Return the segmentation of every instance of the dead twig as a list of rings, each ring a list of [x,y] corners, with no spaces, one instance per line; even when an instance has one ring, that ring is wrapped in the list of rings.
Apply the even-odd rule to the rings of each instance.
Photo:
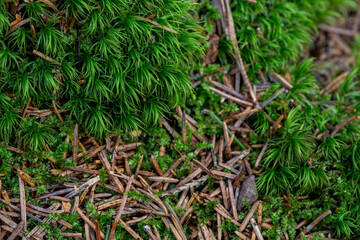
[[[113,240],[115,233],[117,225],[120,219],[122,214],[128,197],[126,193],[127,192],[129,191],[132,184],[132,182],[134,178],[134,176],[131,176],[130,179],[127,184],[122,201],[119,209],[114,222],[112,226],[111,231],[109,236],[109,240]]]
[[[150,19],[138,16],[136,16],[136,18],[147,21],[148,22],[158,27],[163,29],[164,30],[172,33],[177,34],[177,32],[165,26],[163,26],[160,24]]]
[[[36,50],[33,50],[33,53],[38,56],[50,62],[52,62],[58,65],[59,65],[61,64],[57,61],[51,58],[40,52]]]
[[[260,201],[256,201],[258,202],[255,202],[247,215],[241,224],[240,229],[241,232],[244,231],[253,215],[254,215],[260,203]]]
[[[332,212],[333,211],[329,210],[325,212],[319,216],[305,228],[302,232],[302,233],[306,234],[310,231],[323,219],[331,214]],[[301,237],[300,233],[296,238],[297,239],[299,239]]]
[[[335,127],[335,128],[331,133],[330,135],[332,136],[336,134],[345,126],[349,123],[354,120],[356,120],[360,119],[360,116],[358,115],[354,115],[356,116],[353,116],[347,119]]]

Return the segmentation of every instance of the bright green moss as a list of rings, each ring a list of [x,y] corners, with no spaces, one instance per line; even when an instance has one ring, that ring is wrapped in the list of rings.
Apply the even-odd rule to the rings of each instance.
[[[36,106],[40,109],[51,108],[52,100],[55,100],[59,108],[70,109],[72,118],[79,122],[94,137],[103,137],[110,132],[130,131],[137,128],[146,128],[158,123],[160,115],[164,114],[179,103],[183,102],[192,91],[187,69],[202,53],[201,43],[203,39],[200,26],[195,23],[192,10],[196,4],[189,0],[136,1],[120,0],[81,0],[73,1],[63,0],[55,2],[57,10],[39,1],[24,3],[20,12],[23,19],[29,18],[30,22],[11,32],[9,22],[15,19],[9,12],[9,4],[0,3],[0,46],[0,79],[1,91],[0,100],[6,103],[1,105],[1,114],[6,113],[16,106],[22,109],[31,97],[31,106]],[[17,119],[13,118],[0,126],[1,140],[8,140],[13,128],[19,128]],[[36,50],[57,61],[53,63],[31,53]],[[3,93],[13,94],[11,99]],[[35,32],[30,29],[33,25]]]

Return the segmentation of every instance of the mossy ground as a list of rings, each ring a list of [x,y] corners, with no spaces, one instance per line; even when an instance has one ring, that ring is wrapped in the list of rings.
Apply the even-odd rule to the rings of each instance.
[[[179,38],[167,31],[139,20],[121,15],[121,22],[127,20],[133,24],[124,25],[133,40],[125,39],[113,44],[136,45],[158,33],[160,48],[175,40],[179,48],[169,53],[166,58],[173,67],[164,69],[164,79],[172,79],[172,83],[182,82],[188,88],[184,63],[193,63],[190,77],[196,87],[182,108],[197,121],[196,134],[207,138],[209,142],[203,142],[197,138],[187,122],[186,136],[172,136],[164,127],[143,127],[141,134],[128,131],[140,122],[159,123],[161,112],[168,112],[168,102],[174,105],[182,99],[182,91],[170,91],[166,84],[145,92],[149,95],[162,92],[167,96],[157,95],[153,103],[145,104],[151,97],[138,96],[129,100],[137,109],[126,118],[117,116],[109,121],[115,112],[121,115],[124,111],[112,111],[116,89],[129,97],[132,92],[105,81],[106,87],[96,81],[97,71],[108,77],[112,70],[125,69],[128,78],[139,80],[134,86],[137,92],[148,79],[143,67],[149,62],[157,69],[165,49],[153,49],[149,57],[126,48],[102,48],[95,32],[105,33],[115,20],[106,21],[123,8],[113,5],[114,1],[98,1],[90,8],[78,1],[63,1],[59,6],[81,22],[88,13],[99,23],[95,30],[90,23],[84,30],[89,39],[85,39],[84,52],[94,47],[99,54],[96,66],[87,66],[92,58],[76,60],[77,55],[67,56],[68,49],[76,45],[76,38],[63,38],[48,48],[42,42],[49,38],[48,34],[60,34],[51,24],[39,25],[37,40],[31,40],[31,25],[4,37],[0,57],[2,91],[0,129],[2,144],[0,151],[1,188],[9,193],[11,198],[19,198],[18,168],[29,175],[35,187],[26,187],[26,200],[34,205],[49,206],[57,201],[53,200],[46,204],[36,199],[58,184],[70,185],[92,177],[91,174],[64,173],[67,166],[79,166],[72,158],[75,123],[80,123],[78,139],[85,145],[75,150],[85,155],[78,160],[84,163],[83,167],[98,170],[101,179],[93,193],[118,194],[105,186],[111,183],[111,177],[96,156],[88,157],[96,148],[96,141],[110,158],[117,137],[112,133],[118,125],[122,145],[131,142],[142,142],[140,147],[124,153],[129,155],[120,159],[119,168],[123,168],[124,159],[128,160],[131,173],[135,172],[142,156],[141,172],[154,172],[151,154],[155,157],[162,171],[166,172],[176,158],[186,156],[185,162],[174,170],[177,178],[182,180],[194,170],[194,159],[203,160],[196,151],[211,152],[220,141],[225,141],[223,121],[232,128],[239,117],[235,117],[247,108],[225,99],[212,90],[213,85],[206,80],[210,78],[218,82],[231,85],[248,100],[250,95],[237,70],[233,45],[222,26],[222,15],[216,2],[202,1],[196,7],[204,28],[192,31],[193,25],[184,26],[183,20],[195,16],[188,12],[190,1],[173,1],[182,8],[170,9],[165,3],[155,10],[148,7],[156,5],[156,1],[142,1],[138,7],[123,1],[132,16],[145,16],[180,11],[166,19],[153,19],[165,26],[174,27],[177,32],[183,32],[184,38]],[[320,239],[326,237],[323,231],[330,230],[331,236],[340,239],[357,239],[360,235],[360,147],[358,114],[360,93],[357,67],[359,63],[359,37],[318,31],[317,24],[337,25],[347,30],[358,21],[356,1],[349,0],[261,1],[254,3],[250,1],[234,1],[231,6],[240,53],[246,65],[246,70],[260,105],[284,87],[272,72],[278,73],[293,87],[285,90],[260,110],[241,121],[240,131],[232,130],[236,135],[230,151],[237,152],[247,148],[251,149],[248,160],[255,172],[258,190],[263,203],[262,219],[270,219],[268,223],[273,229],[262,228],[262,235],[268,239],[295,238],[301,231],[294,227],[305,220],[309,223],[329,209],[333,213],[316,225],[312,232],[319,232],[309,239]],[[58,69],[57,64],[32,57],[33,64],[19,63],[27,55],[28,43],[61,63],[61,70],[81,81],[82,77],[89,80],[80,90],[86,104],[77,101],[78,94],[72,93],[72,81],[63,89],[68,102],[60,110],[61,120],[55,113],[52,100],[62,103],[53,93],[56,81],[53,69]],[[188,239],[198,226],[205,225],[216,229],[216,204],[223,201],[220,197],[217,201],[194,201],[192,215],[183,227]],[[93,221],[98,220],[101,232],[110,233],[115,208],[99,213],[93,204],[85,200],[81,207]],[[143,226],[156,226],[162,238],[175,239],[172,231],[166,228],[159,214],[131,226],[143,238],[149,238]],[[74,227],[67,232],[85,232],[84,223],[76,212],[72,214],[51,214],[52,219],[63,219]],[[35,0],[31,5],[25,4],[26,16],[36,19],[43,13],[54,14],[50,7]],[[209,39],[219,39],[205,43],[208,50],[202,62],[187,58],[189,52],[202,52],[197,40],[203,41],[200,32]],[[177,216],[181,216],[187,209],[176,205],[180,197],[178,193],[160,198],[175,210]],[[68,239],[60,234],[61,230],[48,223],[43,223],[47,236],[54,239]],[[198,193],[206,187],[209,194],[220,186],[216,179],[209,177],[208,181],[193,189]],[[238,226],[226,219],[220,228],[228,233],[231,239],[237,237]],[[129,64],[121,57],[121,67],[109,64],[114,50],[131,59]],[[131,201],[152,202],[149,198],[138,191],[126,193]],[[180,133],[183,127],[180,114],[177,122],[170,112],[166,117],[171,126]],[[0,18],[0,33],[8,31],[11,17],[4,13]],[[132,239],[127,230],[119,224],[114,239]],[[258,156],[266,142],[267,148],[258,168],[254,167]],[[251,207],[247,205],[239,214],[237,219],[241,224]],[[108,14],[96,16],[97,4]],[[35,220],[29,219],[28,230],[39,224]],[[139,31],[139,37],[132,36],[131,25]],[[116,102],[116,107],[124,107],[130,103]],[[24,118],[20,115],[25,107],[28,117]],[[26,108],[29,97],[33,98],[30,107]],[[32,83],[30,87],[22,84],[27,80]],[[176,188],[176,184],[170,183],[168,189]],[[49,80],[47,84],[42,84],[39,79]],[[95,103],[105,103],[99,108]],[[339,76],[338,84],[333,81]],[[169,96],[169,101],[161,101]],[[93,88],[101,86],[99,91]],[[17,149],[24,151],[21,155]],[[37,110],[50,109],[43,112]]]

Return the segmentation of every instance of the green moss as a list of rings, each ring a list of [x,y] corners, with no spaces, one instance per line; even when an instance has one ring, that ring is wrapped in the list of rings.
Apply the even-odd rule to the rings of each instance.
[[[7,102],[1,109],[1,115],[5,114],[10,115],[0,123],[0,138],[5,141],[15,128],[19,128],[16,114],[9,110],[16,105],[22,108],[31,97],[31,104],[43,109],[51,107],[51,101],[55,100],[58,106],[71,110],[71,115],[77,122],[81,122],[86,130],[95,137],[103,137],[110,132],[130,131],[137,128],[148,127],[158,123],[160,115],[167,113],[171,108],[184,101],[191,92],[191,86],[186,69],[198,58],[202,51],[201,43],[204,38],[200,35],[201,27],[194,22],[195,17],[191,13],[196,4],[188,0],[138,1],[117,0],[109,1],[98,0],[82,1],[71,1],[63,0],[56,3],[58,10],[65,15],[65,21],[57,21],[61,16],[47,5],[41,2],[24,3],[22,9],[23,19],[30,18],[30,22],[11,33],[7,17],[12,19],[5,4],[0,5],[2,28],[0,56],[0,73],[1,93],[13,93],[12,99],[2,94],[0,100]],[[59,62],[51,62],[29,53],[36,50]],[[35,27],[36,38],[32,37],[31,25]],[[155,16],[150,20],[146,20],[150,16]],[[41,15],[46,15],[46,21]]]

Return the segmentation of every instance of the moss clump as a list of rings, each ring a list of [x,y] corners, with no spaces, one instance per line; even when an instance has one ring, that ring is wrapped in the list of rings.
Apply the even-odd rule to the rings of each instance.
[[[19,129],[19,117],[11,109],[18,108],[22,109],[31,98],[30,106],[42,109],[52,108],[52,100],[60,108],[71,109],[71,115],[77,122],[82,123],[87,131],[95,137],[103,137],[109,132],[129,131],[136,128],[148,127],[158,122],[160,116],[185,99],[191,92],[191,84],[188,78],[187,68],[202,53],[201,40],[202,42],[201,29],[196,23],[192,11],[196,5],[190,0],[133,1],[125,0],[60,0],[54,4],[37,1],[25,2],[17,8],[15,4],[10,1],[0,3],[0,83],[1,87],[0,98],[1,104],[0,113],[10,115],[6,123],[0,124],[1,140],[8,140],[15,129]],[[20,27],[10,26],[10,22],[16,21],[16,16],[26,22]]]

